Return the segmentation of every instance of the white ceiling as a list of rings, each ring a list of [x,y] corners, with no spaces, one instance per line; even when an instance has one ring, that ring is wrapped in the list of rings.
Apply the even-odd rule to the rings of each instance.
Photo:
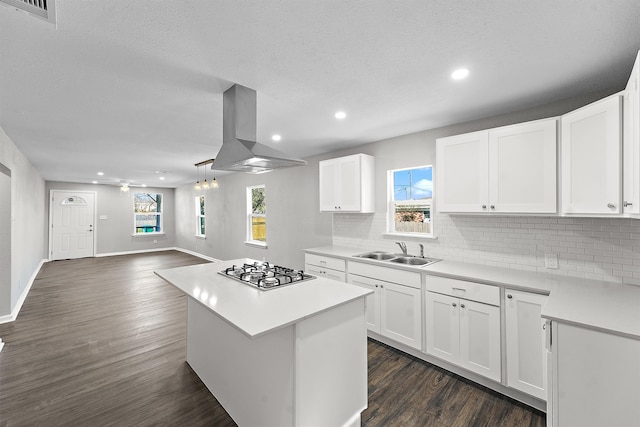
[[[47,180],[112,183],[123,182],[172,187],[194,180],[196,162],[215,157],[222,142],[222,92],[235,82],[254,89],[258,92],[258,140],[300,158],[386,138],[522,109],[596,91],[624,86],[640,44],[640,2],[636,0],[493,0],[365,1],[319,0],[205,1],[56,0],[57,27],[9,6],[0,5],[0,126]],[[451,81],[450,72],[464,65],[472,72],[466,81]],[[332,115],[340,108],[348,113],[347,120],[337,121]],[[274,132],[283,135],[279,144],[269,140]]]

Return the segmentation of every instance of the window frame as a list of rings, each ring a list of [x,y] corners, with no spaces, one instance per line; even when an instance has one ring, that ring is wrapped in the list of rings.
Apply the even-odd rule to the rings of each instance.
[[[386,215],[387,223],[386,231],[385,235],[396,237],[400,236],[407,237],[429,239],[435,239],[434,224],[434,216],[435,186],[434,181],[435,177],[433,165],[419,165],[419,166],[391,169],[387,171],[387,211]],[[395,227],[396,223],[395,219],[397,202],[395,199],[395,180],[394,173],[399,172],[406,171],[431,168],[431,202],[429,208],[429,216],[430,232],[427,233],[423,232],[397,231]],[[418,201],[423,199],[409,199],[417,204]],[[413,203],[406,203],[409,205]]]
[[[134,192],[132,197],[133,201],[133,232],[132,236],[164,235],[164,225],[163,221],[164,217],[164,197],[163,193],[151,192]],[[155,204],[159,210],[146,212],[140,212],[136,211],[136,197],[138,194],[142,194],[152,198],[151,195],[155,195]],[[138,227],[137,224],[137,215],[142,215],[149,216],[154,215],[156,216],[155,225]],[[152,227],[157,230],[151,232],[139,231],[141,229],[151,228]],[[158,203],[157,198],[161,201]]]
[[[195,236],[199,238],[206,238],[206,200],[205,195],[194,196],[195,218],[196,218],[195,231]],[[202,231],[204,227],[204,232]]]
[[[246,225],[247,227],[245,244],[262,248],[267,248],[267,243],[266,220],[267,216],[266,199],[266,185],[263,184],[248,186],[246,194],[247,200],[247,220]],[[253,212],[253,191],[256,189],[264,189],[264,213],[259,214]],[[264,235],[264,240],[254,238],[253,231],[253,218],[264,218],[265,228]]]

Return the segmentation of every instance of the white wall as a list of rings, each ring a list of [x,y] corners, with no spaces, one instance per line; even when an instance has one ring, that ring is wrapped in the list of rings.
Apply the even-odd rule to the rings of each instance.
[[[1,285],[0,294],[0,318],[10,315],[27,286],[31,277],[46,256],[45,237],[44,180],[0,127],[0,162],[11,171],[11,270],[10,287],[5,283]]]
[[[118,186],[85,184],[62,182],[46,182],[46,201],[47,223],[49,212],[49,198],[50,190],[78,191],[89,191],[96,192],[96,218],[106,214],[107,219],[98,219],[94,225],[97,255],[149,250],[175,247],[175,201],[174,196],[175,190],[170,188],[155,188],[147,187],[143,189],[131,188],[129,192],[122,192]],[[163,193],[164,214],[163,225],[165,235],[133,236],[133,192]],[[46,236],[48,246],[48,226]]]

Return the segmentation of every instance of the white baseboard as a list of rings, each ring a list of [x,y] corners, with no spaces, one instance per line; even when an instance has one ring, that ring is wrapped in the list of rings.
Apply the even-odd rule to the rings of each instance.
[[[11,322],[15,321],[24,302],[32,286],[37,275],[42,267],[42,265],[49,261],[46,259],[42,259],[30,277],[26,287],[24,289],[10,315],[0,316],[0,324],[5,323]],[[0,349],[2,348],[3,344],[0,338]]]
[[[220,262],[221,260],[214,258],[189,250],[181,248],[175,248],[175,250],[192,255],[213,262]]]
[[[96,254],[95,257],[104,257],[115,256],[135,254],[146,253],[158,252],[174,250],[180,250],[175,247],[165,247],[163,248],[159,248],[140,250],[130,251],[116,252]]]

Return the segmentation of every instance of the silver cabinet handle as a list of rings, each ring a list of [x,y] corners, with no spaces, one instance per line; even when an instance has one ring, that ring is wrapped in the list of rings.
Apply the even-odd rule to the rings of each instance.
[[[628,207],[634,205],[630,202],[624,201],[623,203],[623,207]]]
[[[457,287],[452,287],[452,290],[456,291],[455,290],[466,292],[466,289]]]
[[[507,298],[510,299],[514,298],[513,297],[511,294],[507,294]]]
[[[465,308],[465,305],[463,304],[461,304],[461,308]]]
[[[455,307],[458,305],[456,303],[452,303],[452,306]]]
[[[542,329],[545,330],[546,330],[546,324],[545,322],[542,326]]]
[[[613,203],[609,203],[608,202],[607,207],[612,209],[616,207],[615,206]]]
[[[483,204],[482,207],[482,209],[486,209],[487,207],[487,206]]]
[[[384,286],[382,285],[380,285],[380,288],[384,288]]]
[[[495,210],[495,205],[492,205],[490,206],[491,210]]]

